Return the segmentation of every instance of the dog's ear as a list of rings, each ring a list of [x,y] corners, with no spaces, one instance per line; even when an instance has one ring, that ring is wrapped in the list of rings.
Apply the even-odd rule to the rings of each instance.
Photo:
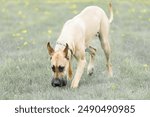
[[[63,51],[66,59],[67,57],[68,59],[68,51],[69,47],[67,43],[66,44],[65,49]]]
[[[51,57],[53,55],[54,51],[54,50],[51,46],[49,41],[47,44],[47,48],[50,55]]]

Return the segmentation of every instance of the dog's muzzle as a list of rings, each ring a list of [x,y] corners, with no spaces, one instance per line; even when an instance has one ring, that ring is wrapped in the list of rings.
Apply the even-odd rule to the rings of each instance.
[[[67,80],[63,78],[59,79],[61,78],[53,78],[51,84],[53,87],[59,87],[66,86],[67,82]]]

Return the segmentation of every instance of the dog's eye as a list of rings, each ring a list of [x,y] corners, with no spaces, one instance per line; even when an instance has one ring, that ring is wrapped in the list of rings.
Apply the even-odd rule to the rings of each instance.
[[[52,71],[55,72],[55,66],[53,64],[52,69]]]
[[[60,66],[58,67],[59,71],[59,72],[63,72],[65,67],[64,66]]]

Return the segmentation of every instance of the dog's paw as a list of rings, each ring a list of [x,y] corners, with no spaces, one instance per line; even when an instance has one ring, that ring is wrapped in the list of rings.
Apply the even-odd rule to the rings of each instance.
[[[73,80],[71,84],[71,88],[77,88],[78,86],[78,82],[75,80]]]
[[[88,67],[87,72],[88,75],[91,76],[92,76],[92,75],[94,72],[94,67]]]
[[[111,71],[108,72],[109,77],[113,77],[113,72]]]
[[[109,78],[113,77],[113,72],[111,71],[103,71],[102,74],[108,76],[106,77],[111,77]]]
[[[71,88],[78,88],[78,85],[71,85]]]

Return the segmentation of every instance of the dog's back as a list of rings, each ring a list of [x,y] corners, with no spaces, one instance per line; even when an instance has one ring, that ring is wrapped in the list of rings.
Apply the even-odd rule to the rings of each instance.
[[[89,40],[90,39],[98,32],[99,32],[100,28],[100,24],[104,16],[106,20],[107,19],[108,19],[105,13],[100,7],[96,6],[90,6],[86,7],[83,11],[82,10],[80,14],[75,17],[75,18],[79,18],[84,22],[85,30],[86,28],[85,33],[86,37],[85,38]]]
[[[62,38],[63,39],[69,40],[67,39],[70,38],[70,34],[72,37],[76,37],[78,34],[78,38],[76,38],[76,41],[79,42],[81,41],[81,38],[84,38],[85,40],[85,42],[89,42],[93,37],[94,36],[98,33],[96,32],[100,32],[101,24],[102,20],[106,21],[104,22],[109,22],[109,20],[107,16],[104,11],[104,10],[97,6],[89,6],[84,9],[77,15],[71,19],[67,21],[64,25],[63,30],[62,28],[62,32],[59,38],[59,42]],[[85,37],[81,37],[82,36],[83,36]],[[76,36],[73,36],[74,35]]]

